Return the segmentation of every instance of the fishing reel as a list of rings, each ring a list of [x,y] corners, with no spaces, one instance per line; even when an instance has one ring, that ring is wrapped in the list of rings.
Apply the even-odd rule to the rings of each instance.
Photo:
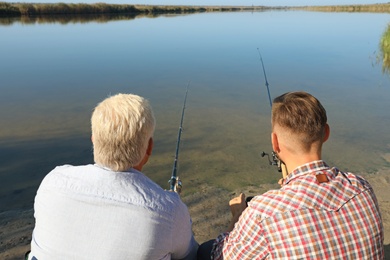
[[[178,176],[173,177],[173,175],[170,180],[167,182],[169,183],[171,188],[170,189],[170,190],[175,192],[179,194],[181,193],[182,189],[182,182]]]
[[[272,155],[272,161],[270,158],[269,154],[264,152],[261,153],[261,155],[262,157],[267,156],[270,165],[272,165],[277,166],[277,170],[282,173],[283,179],[285,179],[286,178],[288,174],[288,170],[284,162],[280,160],[276,153],[273,150]]]
[[[270,165],[278,166],[277,167],[278,172],[282,172],[283,178],[286,178],[287,174],[287,170],[285,165],[278,157],[277,155],[273,150],[271,156],[272,156],[272,160],[269,154],[264,152],[261,153],[261,157],[263,157],[267,156]],[[246,200],[246,204],[248,207],[248,202],[252,200],[254,196],[248,196],[250,197],[246,197],[245,202]]]
[[[270,166],[271,165],[277,166],[278,172],[282,172],[282,163],[280,159],[279,159],[277,155],[273,150],[272,153],[272,161],[269,154],[264,152],[264,150],[261,154],[261,157],[263,157],[267,156]]]

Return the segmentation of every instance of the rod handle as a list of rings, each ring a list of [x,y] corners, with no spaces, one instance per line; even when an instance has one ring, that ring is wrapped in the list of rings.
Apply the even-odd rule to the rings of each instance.
[[[281,168],[283,179],[287,179],[286,178],[288,174],[288,171],[286,166],[282,161],[280,167]]]

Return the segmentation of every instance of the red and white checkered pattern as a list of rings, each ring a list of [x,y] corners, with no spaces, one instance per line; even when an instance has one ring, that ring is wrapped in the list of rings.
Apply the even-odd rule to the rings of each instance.
[[[362,178],[351,173],[344,173],[335,168],[331,168],[322,161],[315,161],[295,169],[287,178],[285,184],[281,189],[269,191],[262,195],[254,197],[249,203],[248,208],[244,211],[232,232],[221,234],[213,245],[212,259],[370,259],[384,259],[384,250],[383,243],[384,237],[381,217],[377,201],[373,190],[368,182]],[[316,174],[325,174],[329,181],[320,183],[316,178]]]

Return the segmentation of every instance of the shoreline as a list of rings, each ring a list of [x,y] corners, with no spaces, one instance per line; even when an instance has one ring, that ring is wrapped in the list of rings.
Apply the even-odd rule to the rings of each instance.
[[[9,18],[13,17],[46,16],[77,15],[108,15],[108,14],[137,16],[138,15],[184,14],[210,12],[233,12],[252,11],[287,10],[298,10],[322,12],[363,12],[390,13],[390,3],[376,4],[337,5],[323,6],[257,6],[253,5],[249,6],[213,6],[177,5],[153,5],[131,4],[116,4],[96,3],[92,4],[78,3],[26,3],[20,2],[14,3],[0,2],[0,17]]]

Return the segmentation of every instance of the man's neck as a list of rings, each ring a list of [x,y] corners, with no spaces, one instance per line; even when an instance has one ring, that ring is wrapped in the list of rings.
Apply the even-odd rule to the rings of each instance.
[[[317,149],[304,153],[290,153],[286,154],[283,158],[284,160],[283,161],[286,165],[288,173],[291,173],[292,171],[300,166],[314,161],[321,160],[321,149]]]

